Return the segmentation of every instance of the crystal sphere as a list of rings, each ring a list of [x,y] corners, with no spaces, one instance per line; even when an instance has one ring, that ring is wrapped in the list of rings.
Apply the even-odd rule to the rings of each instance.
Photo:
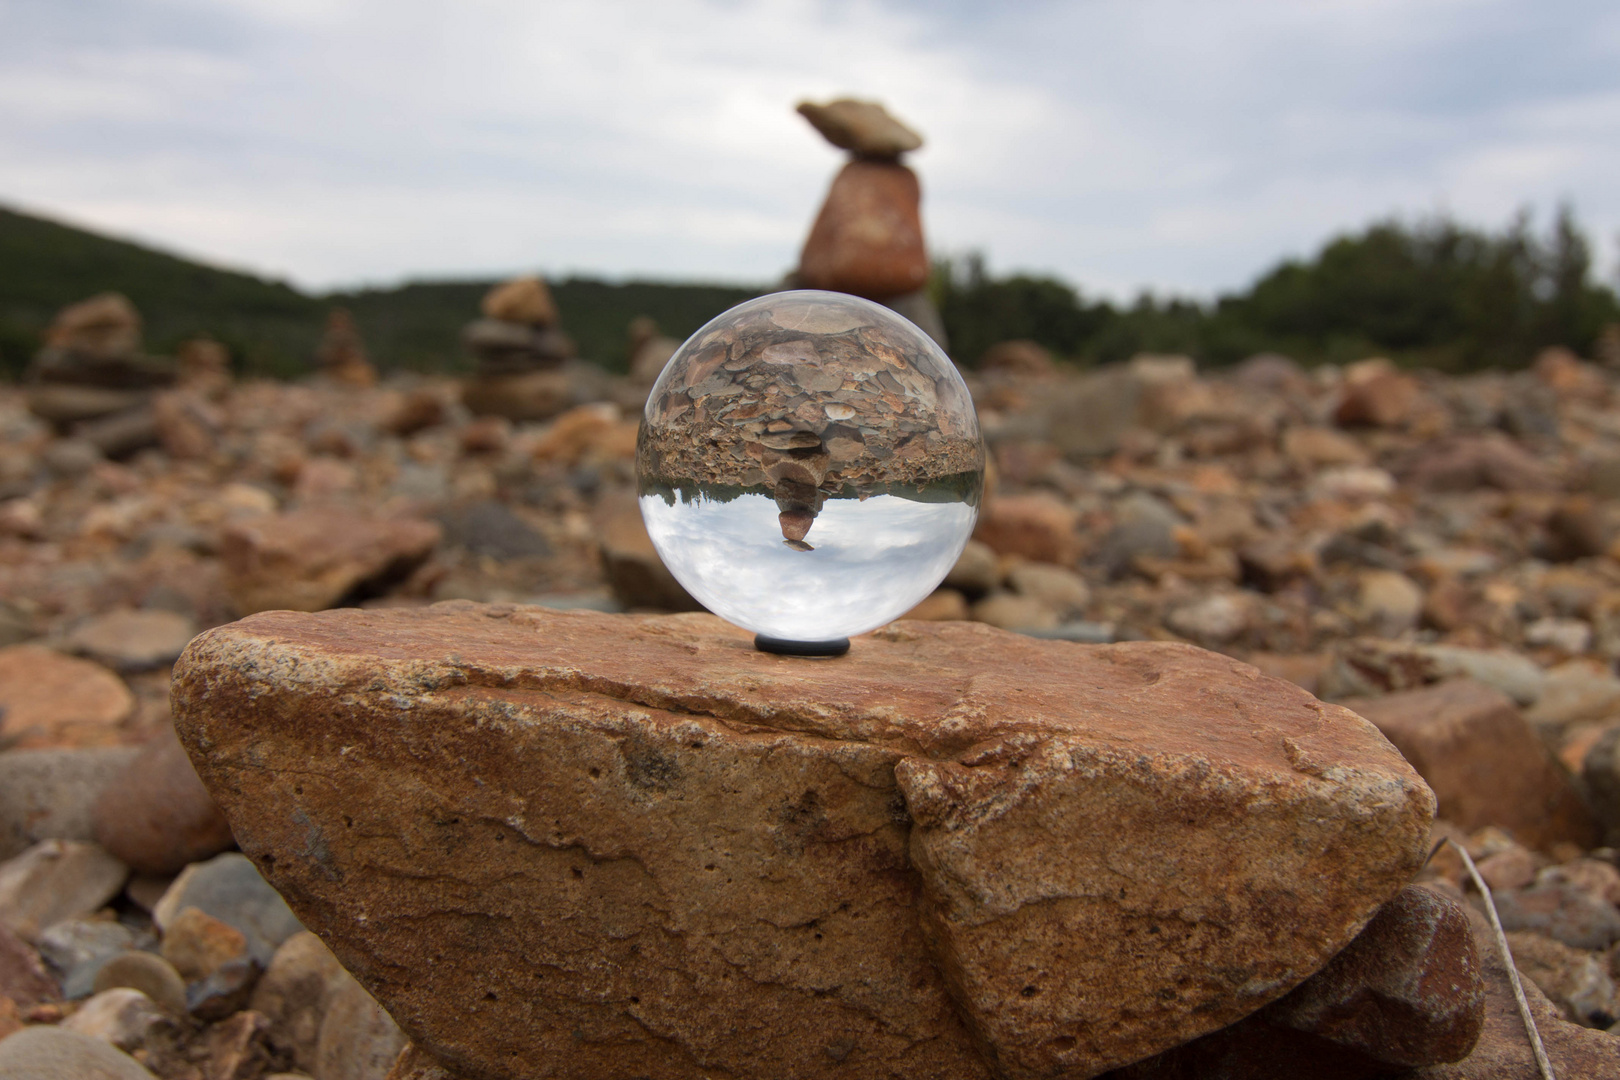
[[[718,616],[758,634],[791,642],[824,642],[875,629],[899,617],[927,596],[953,567],[974,528],[983,485],[984,451],[971,396],[950,358],[917,326],[883,306],[847,294],[790,290],[738,304],[700,329],[674,353],[650,392],[637,439],[639,503],[650,537],[668,569],[694,598]]]

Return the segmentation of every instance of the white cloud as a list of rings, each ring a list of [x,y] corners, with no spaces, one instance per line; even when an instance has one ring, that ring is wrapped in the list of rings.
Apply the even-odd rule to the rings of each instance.
[[[1240,285],[1284,253],[1303,254],[1332,232],[1392,212],[1420,213],[1443,204],[1496,225],[1520,205],[1571,198],[1600,238],[1620,230],[1620,194],[1612,185],[1620,134],[1620,15],[1596,0],[1547,5],[1530,0],[1253,0],[1214,5],[1191,0],[1105,0],[957,8],[910,2],[774,0],[471,0],[138,0],[95,8],[24,1],[0,13],[0,199],[315,285],[526,269],[766,281],[790,266],[838,157],[790,110],[798,98],[851,92],[882,98],[930,139],[915,161],[925,180],[925,217],[936,251],[987,250],[994,266],[1053,270],[1088,287],[1123,295],[1143,286],[1204,292]]]

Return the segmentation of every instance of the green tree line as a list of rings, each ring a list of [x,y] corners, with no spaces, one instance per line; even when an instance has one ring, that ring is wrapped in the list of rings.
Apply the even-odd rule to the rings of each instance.
[[[1539,233],[1526,213],[1495,233],[1440,217],[1411,224],[1392,219],[1333,239],[1310,258],[1284,261],[1245,290],[1207,302],[1145,294],[1129,305],[1089,298],[1066,281],[1030,274],[991,276],[978,256],[939,262],[931,284],[957,360],[970,367],[998,340],[1031,339],[1082,365],[1122,360],[1138,352],[1183,352],[1216,366],[1269,350],[1309,363],[1388,355],[1400,362],[1457,371],[1526,364],[1544,345],[1566,345],[1588,356],[1605,326],[1620,321],[1615,290],[1594,280],[1590,243],[1567,208]],[[0,377],[21,374],[57,309],[95,293],[112,290],[127,294],[144,315],[148,350],[165,354],[187,337],[206,333],[225,343],[242,373],[286,376],[307,373],[328,312],[338,306],[350,309],[374,358],[382,367],[435,371],[465,370],[459,335],[493,280],[443,281],[313,295],[281,282],[207,265],[0,207]],[[578,341],[581,355],[612,370],[625,369],[628,322],[649,314],[670,337],[682,338],[725,309],[769,289],[742,285],[602,281],[578,277],[552,282],[565,330]]]
[[[1538,235],[1527,212],[1496,233],[1441,217],[1410,224],[1391,219],[1331,240],[1309,260],[1287,260],[1246,289],[1207,303],[1144,294],[1128,306],[1088,298],[1055,278],[1018,274],[992,278],[979,257],[939,263],[932,284],[957,359],[973,363],[994,342],[1025,337],[1077,363],[1109,363],[1142,352],[1184,352],[1212,365],[1231,363],[1258,352],[1279,352],[1309,362],[1343,362],[1381,353],[1406,364],[1455,371],[1524,365],[1545,345],[1565,345],[1587,356],[1606,325],[1620,321],[1620,303],[1614,289],[1593,279],[1591,245],[1567,207]]]

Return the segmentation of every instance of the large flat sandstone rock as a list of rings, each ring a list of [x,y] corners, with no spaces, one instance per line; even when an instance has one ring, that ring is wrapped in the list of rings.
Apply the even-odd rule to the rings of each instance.
[[[857,641],[847,658],[815,661],[756,653],[749,636],[707,615],[636,617],[454,602],[423,610],[267,612],[199,636],[175,669],[176,727],[244,850],[418,1045],[468,1080],[744,1077],[1090,1077],[1231,1023],[1286,993],[1340,950],[1420,866],[1433,807],[1431,792],[1369,722],[1234,660],[1173,643],[1086,647],[1030,639],[972,624],[902,623]]]

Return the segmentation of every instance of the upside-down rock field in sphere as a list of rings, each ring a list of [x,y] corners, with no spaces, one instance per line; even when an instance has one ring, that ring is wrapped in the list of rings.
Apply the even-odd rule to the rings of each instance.
[[[637,464],[641,512],[661,557],[684,587],[716,614],[755,632],[789,640],[821,641],[872,630],[903,614],[929,594],[957,561],[975,524],[983,480],[984,452],[970,395],[950,359],[918,328],[879,305],[846,295],[796,290],[742,303],[699,330],[672,357],[648,397],[638,442]]]

